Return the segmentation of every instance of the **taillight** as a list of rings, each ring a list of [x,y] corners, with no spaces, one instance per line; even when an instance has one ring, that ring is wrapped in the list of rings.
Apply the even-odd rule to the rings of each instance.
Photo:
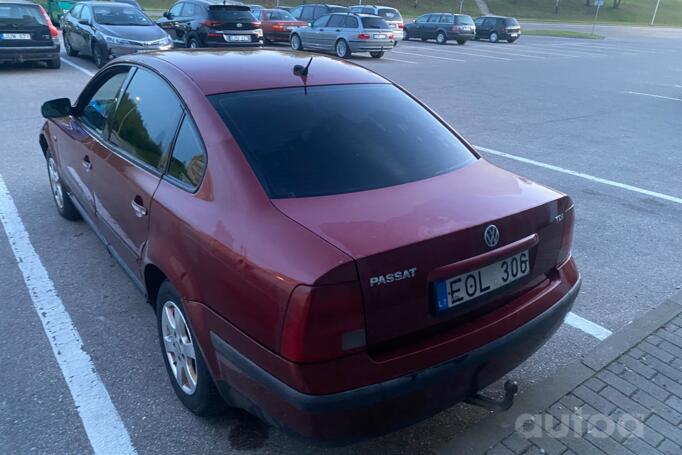
[[[563,224],[563,230],[560,248],[557,261],[557,265],[560,265],[567,261],[571,256],[574,226],[574,208],[571,207],[559,216],[564,217],[561,221]]]
[[[453,32],[459,32],[460,30],[460,26],[453,26],[452,29]]]
[[[281,24],[274,24],[273,26],[273,30],[276,31],[283,31],[285,30],[285,26]]]
[[[404,29],[404,25],[403,23],[399,23],[398,26],[399,29]]]
[[[47,25],[49,29],[50,35],[54,41],[58,38],[58,30],[53,24],[51,20],[45,10],[42,6],[38,5],[40,10],[41,14],[45,20]]]
[[[213,28],[221,26],[223,23],[222,21],[207,19],[206,19],[201,22],[202,26],[203,25],[210,28]]]
[[[358,282],[340,284],[319,286],[299,286],[295,288],[290,297],[283,328],[280,349],[281,355],[294,362],[318,362],[337,358],[365,348],[365,324],[361,290]]]
[[[388,37],[389,40],[394,40],[395,38],[394,34],[389,34]]]
[[[358,40],[359,39],[370,39],[370,35],[365,33],[361,33],[357,35]]]

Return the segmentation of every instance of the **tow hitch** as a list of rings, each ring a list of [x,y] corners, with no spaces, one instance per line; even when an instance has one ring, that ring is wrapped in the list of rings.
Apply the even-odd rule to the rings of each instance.
[[[465,400],[465,403],[478,406],[491,411],[506,411],[512,407],[515,395],[518,393],[518,384],[516,381],[508,380],[504,383],[505,396],[500,400],[496,400],[477,393],[476,393]]]

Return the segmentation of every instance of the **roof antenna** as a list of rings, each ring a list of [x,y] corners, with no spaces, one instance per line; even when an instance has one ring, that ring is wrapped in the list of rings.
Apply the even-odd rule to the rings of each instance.
[[[293,69],[294,74],[301,77],[304,77],[308,75],[308,71],[310,66],[313,59],[313,57],[311,57],[305,67],[301,65],[295,65]]]

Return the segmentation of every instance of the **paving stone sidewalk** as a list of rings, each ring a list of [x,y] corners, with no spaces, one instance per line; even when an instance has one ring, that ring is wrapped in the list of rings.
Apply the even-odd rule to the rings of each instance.
[[[518,397],[514,407],[509,412],[493,414],[462,435],[435,451],[439,455],[449,454],[522,455],[540,454],[559,455],[585,454],[638,455],[658,454],[682,455],[682,293],[680,293],[607,339],[577,363],[564,368],[551,378]]]

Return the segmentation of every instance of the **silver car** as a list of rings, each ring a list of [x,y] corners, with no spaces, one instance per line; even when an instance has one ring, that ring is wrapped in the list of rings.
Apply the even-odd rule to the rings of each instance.
[[[338,13],[321,16],[311,26],[298,28],[291,33],[291,47],[295,50],[302,50],[306,49],[315,50],[334,51],[338,57],[347,58],[353,53],[360,52],[369,52],[372,58],[381,58],[385,52],[391,50],[395,43],[395,36],[393,31],[384,19],[373,15],[346,13]]]
[[[402,40],[403,36],[404,22],[401,13],[396,9],[392,7],[376,5],[357,5],[350,7],[350,11],[354,13],[375,15],[383,18],[389,25],[393,29],[396,41]]]

